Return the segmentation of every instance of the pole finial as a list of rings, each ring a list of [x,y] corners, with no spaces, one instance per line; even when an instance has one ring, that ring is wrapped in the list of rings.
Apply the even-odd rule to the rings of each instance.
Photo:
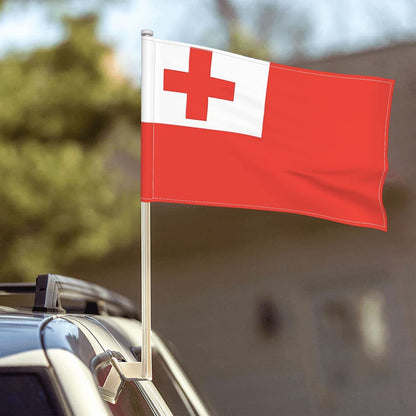
[[[145,29],[141,30],[141,35],[142,37],[147,36],[148,36],[152,37],[154,33],[153,30],[149,29]]]

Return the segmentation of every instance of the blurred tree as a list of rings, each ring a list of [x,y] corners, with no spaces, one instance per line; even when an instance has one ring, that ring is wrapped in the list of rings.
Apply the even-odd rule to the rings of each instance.
[[[228,43],[225,47],[228,51],[256,58],[260,59],[269,60],[271,59],[269,46],[266,41],[256,34],[256,32],[249,29],[247,25],[244,25],[237,7],[232,0],[215,0],[215,4],[218,17],[223,23],[227,34]]]
[[[290,3],[280,0],[262,0],[254,2],[250,5],[245,5],[235,0],[212,0],[218,17],[225,29],[228,45],[224,46],[230,51],[264,60],[275,60],[276,46],[285,45],[289,52],[291,59],[298,59],[305,54],[306,39],[311,30],[311,20],[301,11],[291,7]]]
[[[100,257],[119,244],[124,244],[137,233],[133,232],[138,209],[128,194],[120,195],[113,191],[117,179],[110,176],[106,170],[102,151],[86,151],[77,143],[68,143],[45,145],[36,141],[27,141],[17,144],[0,142],[0,175],[2,179],[0,189],[1,212],[0,219],[0,275],[4,280],[34,278],[37,273],[52,271],[79,257]]]
[[[0,114],[0,135],[13,141],[24,140],[28,137],[33,137],[42,142],[73,140],[82,142],[86,145],[93,145],[102,138],[104,133],[117,118],[122,117],[137,125],[139,112],[138,93],[129,83],[111,76],[105,65],[111,55],[111,50],[97,40],[95,35],[96,27],[96,17],[91,15],[78,18],[66,18],[68,37],[64,42],[50,49],[38,50],[25,57],[19,56],[11,57],[0,63],[0,95],[3,101],[9,103]]]
[[[0,62],[0,94],[2,105],[0,122],[0,280],[32,279],[39,273],[58,270],[79,257],[98,257],[121,245],[127,244],[138,235],[138,219],[137,190],[130,187],[107,166],[115,145],[109,144],[108,133],[117,125],[139,124],[139,92],[114,69],[111,50],[96,39],[96,19],[93,15],[66,19],[67,37],[62,43],[48,49],[38,50],[28,55],[10,56]]]
[[[314,46],[321,47],[325,44],[325,50],[319,51],[328,54],[355,50],[406,41],[414,41],[416,37],[416,0],[400,0],[396,2],[369,0],[354,2],[350,0],[321,0],[314,2],[278,0],[210,0],[210,5],[217,17],[216,31],[224,35],[227,43],[224,47],[233,51],[262,59],[276,60],[276,56],[281,60],[294,61],[317,56]],[[322,40],[322,33],[327,33],[327,39]],[[365,24],[365,31],[359,26]]]

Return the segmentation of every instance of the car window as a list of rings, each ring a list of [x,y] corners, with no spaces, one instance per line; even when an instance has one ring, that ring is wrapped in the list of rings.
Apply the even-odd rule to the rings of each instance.
[[[142,394],[139,390],[137,386],[134,382],[126,382],[123,387],[117,399],[116,403],[112,403],[106,402],[114,416],[129,416],[133,415],[148,416],[154,416],[153,412],[144,398]]]
[[[131,381],[129,382],[123,381],[114,370],[114,368],[109,361],[100,365],[96,370],[95,374],[97,383],[100,389],[105,402],[114,416],[129,416],[133,415],[148,416],[154,416],[153,412],[146,401],[139,388],[135,383]],[[114,371],[111,377],[114,377],[114,383],[111,390],[106,390],[106,387],[109,380],[110,371]]]
[[[34,372],[25,372],[14,370],[0,372],[0,415],[6,415],[21,416],[25,415],[38,416],[61,416],[63,413],[53,390],[47,381],[46,369],[42,374],[42,371]]]
[[[153,376],[152,380],[154,384],[170,409],[175,416],[196,416],[197,414],[178,382],[172,373],[161,355],[157,350],[153,350]]]

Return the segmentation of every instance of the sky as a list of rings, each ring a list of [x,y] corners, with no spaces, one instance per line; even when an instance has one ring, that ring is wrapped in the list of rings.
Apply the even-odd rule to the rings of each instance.
[[[335,8],[333,0],[275,0],[279,3],[310,19],[312,26],[306,42],[308,55],[313,58],[339,52],[346,52],[370,48],[407,38],[416,39],[416,0],[337,0]],[[223,40],[211,0],[118,0],[107,3],[102,12],[99,29],[100,38],[114,47],[123,70],[134,79],[138,80],[140,72],[140,30],[144,28],[153,28],[156,37],[160,38],[193,43],[214,47],[220,47]],[[50,10],[42,5],[41,1],[35,2],[27,1],[24,8],[21,2],[8,1],[0,16],[0,57],[11,51],[25,51],[36,47],[53,45],[63,37],[63,30],[51,16]],[[233,0],[243,11],[243,17],[248,21],[255,8],[256,0]],[[276,41],[279,45],[279,55],[283,61],[290,56],[290,45],[280,41],[277,35]],[[81,12],[99,0],[79,1],[73,7],[73,11]]]

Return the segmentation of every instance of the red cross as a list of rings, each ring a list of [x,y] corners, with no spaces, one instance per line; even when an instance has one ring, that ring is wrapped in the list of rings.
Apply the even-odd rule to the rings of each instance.
[[[164,69],[164,90],[169,91],[183,93],[187,94],[186,118],[207,121],[208,101],[209,97],[232,101],[234,100],[234,95],[235,83],[210,76],[212,56],[212,52],[205,50],[194,48],[190,48],[189,68],[189,72],[185,72],[168,69]]]

